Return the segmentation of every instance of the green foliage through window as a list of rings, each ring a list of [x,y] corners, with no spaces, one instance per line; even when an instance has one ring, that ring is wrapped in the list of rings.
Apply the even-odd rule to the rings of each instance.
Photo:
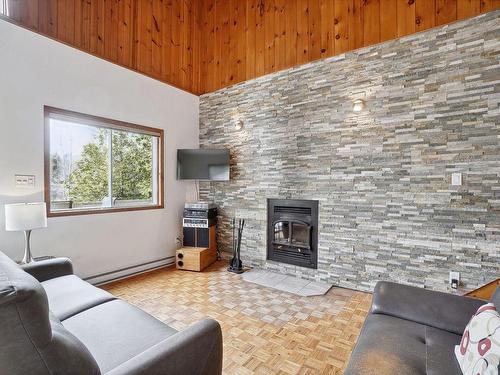
[[[112,128],[104,128],[56,119],[50,121],[50,187],[51,209],[98,208],[120,206],[130,206],[158,204],[159,197],[158,158],[160,143],[159,136]]]

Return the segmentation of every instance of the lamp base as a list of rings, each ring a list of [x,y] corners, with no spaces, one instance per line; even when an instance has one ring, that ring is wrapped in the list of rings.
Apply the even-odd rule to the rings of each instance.
[[[25,250],[23,258],[20,263],[20,264],[24,264],[36,262],[32,256],[30,246],[30,242],[31,230],[27,230],[23,233],[25,233]]]

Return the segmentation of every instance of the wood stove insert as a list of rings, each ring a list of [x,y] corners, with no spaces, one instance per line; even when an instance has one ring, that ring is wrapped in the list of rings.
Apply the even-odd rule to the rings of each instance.
[[[318,221],[318,201],[312,200],[268,199],[267,252],[267,259],[309,268],[317,269]]]

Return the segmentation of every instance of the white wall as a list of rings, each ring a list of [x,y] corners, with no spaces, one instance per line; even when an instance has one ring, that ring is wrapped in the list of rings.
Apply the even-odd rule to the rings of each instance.
[[[21,259],[23,250],[23,233],[4,231],[4,204],[12,202],[43,201],[43,147],[44,143],[43,106],[46,105],[164,129],[165,133],[165,208],[156,210],[50,218],[46,229],[34,231],[32,235],[32,249],[35,256],[46,255],[68,256],[73,260],[77,275],[87,277],[173,256],[176,248],[175,239],[181,232],[181,216],[187,190],[193,189],[188,183],[178,182],[175,177],[176,148],[194,148],[198,146],[198,97],[172,87],[0,20],[0,250],[15,259]],[[36,175],[36,189],[16,188],[14,184],[15,173]]]

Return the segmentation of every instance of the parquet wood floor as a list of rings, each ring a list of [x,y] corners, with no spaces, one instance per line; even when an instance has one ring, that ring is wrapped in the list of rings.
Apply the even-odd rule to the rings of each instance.
[[[244,281],[241,276],[227,272],[225,262],[218,262],[201,273],[176,270],[172,268],[159,270],[110,284],[102,287],[115,295],[143,309],[176,329],[181,330],[206,317],[216,319],[222,326],[224,346],[224,357],[223,368],[224,374],[341,374],[348,360],[370,306],[371,294],[333,287],[325,296],[304,297],[272,289]]]

